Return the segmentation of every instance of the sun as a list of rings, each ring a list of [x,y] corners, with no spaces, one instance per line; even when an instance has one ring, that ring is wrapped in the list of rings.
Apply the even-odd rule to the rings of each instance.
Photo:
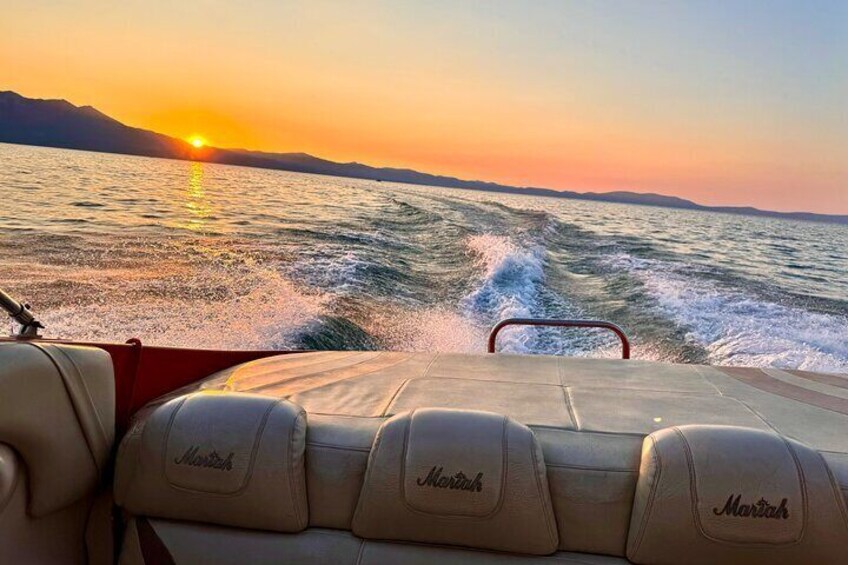
[[[188,138],[188,142],[194,147],[198,149],[204,147],[206,144],[206,140],[202,137],[198,135],[194,135]]]

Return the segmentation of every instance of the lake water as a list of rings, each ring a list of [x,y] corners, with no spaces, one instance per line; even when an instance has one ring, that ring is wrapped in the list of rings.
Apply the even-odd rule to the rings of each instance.
[[[632,337],[634,358],[681,362],[780,367],[848,373],[848,226],[396,184],[218,165],[0,144],[0,287],[31,303],[52,337],[116,341],[135,336],[150,344],[215,348],[382,348],[399,350],[484,351],[488,328],[505,317],[588,317],[616,321]],[[522,328],[504,331],[500,346],[510,352],[616,356],[618,342],[606,333]]]

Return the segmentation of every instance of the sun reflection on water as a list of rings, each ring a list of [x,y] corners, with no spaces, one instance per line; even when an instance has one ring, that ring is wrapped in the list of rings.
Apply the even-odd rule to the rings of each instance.
[[[185,206],[188,211],[188,218],[179,226],[194,231],[200,231],[204,228],[212,214],[213,210],[206,194],[203,184],[203,175],[204,173],[203,164],[199,162],[190,162],[190,173],[188,185],[185,195]]]

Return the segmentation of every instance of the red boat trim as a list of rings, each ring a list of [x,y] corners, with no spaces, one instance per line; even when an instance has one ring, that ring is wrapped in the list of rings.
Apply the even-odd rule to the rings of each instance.
[[[714,367],[727,375],[760,390],[767,392],[789,399],[835,412],[848,415],[848,399],[828,395],[823,393],[798,386],[776,379],[759,369],[736,367]]]
[[[816,373],[799,370],[788,370],[784,369],[783,371],[791,374],[797,377],[813,381],[818,383],[840,388],[848,389],[848,378],[835,375]]]

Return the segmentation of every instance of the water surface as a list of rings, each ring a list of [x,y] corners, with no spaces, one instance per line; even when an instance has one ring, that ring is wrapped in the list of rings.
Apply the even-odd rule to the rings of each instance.
[[[220,165],[0,144],[0,286],[32,303],[51,337],[119,341],[135,336],[150,344],[215,348],[381,348],[399,350],[483,351],[488,328],[504,317],[586,317],[607,319],[623,326],[632,338],[635,358],[671,361],[848,372],[848,226],[562,199],[519,196],[359,180]],[[607,334],[564,330],[512,329],[502,333],[501,348],[510,352],[616,356],[617,342]]]

